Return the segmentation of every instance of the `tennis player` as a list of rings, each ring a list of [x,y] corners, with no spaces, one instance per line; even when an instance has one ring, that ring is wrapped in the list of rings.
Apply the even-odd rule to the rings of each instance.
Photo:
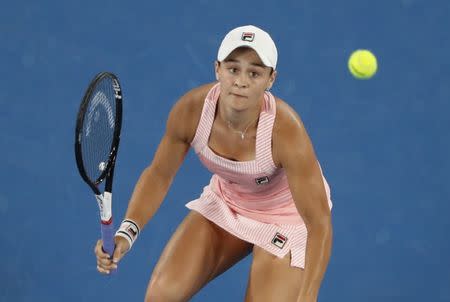
[[[253,257],[245,301],[309,302],[317,300],[321,283],[328,264],[332,242],[331,204],[330,191],[314,152],[312,144],[298,114],[285,102],[268,92],[276,80],[277,48],[268,33],[254,26],[243,26],[231,30],[224,38],[219,49],[215,69],[216,82],[204,85],[187,92],[173,107],[168,118],[166,130],[150,166],[144,170],[135,187],[125,217],[115,237],[116,247],[112,260],[101,249],[102,242],[98,241],[95,250],[99,272],[107,273],[116,268],[119,261],[131,247],[143,227],[153,216],[161,204],[188,150],[191,146],[205,167],[214,174],[199,198],[185,204],[191,210],[169,241],[153,271],[147,290],[145,301],[187,301],[206,284],[251,253]]]

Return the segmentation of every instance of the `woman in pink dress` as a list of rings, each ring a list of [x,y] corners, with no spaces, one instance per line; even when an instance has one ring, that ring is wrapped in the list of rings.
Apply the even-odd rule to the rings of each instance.
[[[269,92],[276,79],[277,49],[270,35],[261,29],[250,25],[233,29],[224,38],[219,49],[215,68],[216,82],[204,85],[187,92],[172,108],[167,121],[166,130],[150,166],[145,169],[135,187],[125,217],[115,237],[116,249],[112,258],[101,250],[102,242],[98,241],[95,249],[98,272],[108,274],[131,247],[146,223],[153,217],[163,200],[188,150],[192,147],[205,167],[214,174],[199,197],[185,205],[191,210],[167,244],[153,272],[147,289],[145,301],[187,301],[206,284],[248,255],[253,254],[245,301],[290,301],[306,302],[317,301],[320,286],[329,261],[332,239],[331,206],[330,191],[314,152],[311,142],[299,116],[289,105]]]

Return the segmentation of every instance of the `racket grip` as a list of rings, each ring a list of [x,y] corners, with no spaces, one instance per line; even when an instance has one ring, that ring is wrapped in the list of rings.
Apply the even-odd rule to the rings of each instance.
[[[115,245],[114,240],[114,229],[112,221],[110,224],[101,224],[101,235],[103,243],[103,250],[107,253],[112,257],[114,252]]]

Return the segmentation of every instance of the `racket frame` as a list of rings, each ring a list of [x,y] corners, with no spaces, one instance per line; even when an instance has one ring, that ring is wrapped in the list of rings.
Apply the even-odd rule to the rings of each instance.
[[[116,159],[119,145],[122,122],[122,90],[117,76],[110,72],[100,72],[90,83],[84,95],[78,111],[77,118],[75,136],[75,154],[77,166],[81,177],[87,183],[94,193],[96,197],[100,211],[101,223],[101,231],[103,243],[103,250],[112,256],[114,251],[114,229],[112,216],[107,220],[102,219],[105,210],[112,214],[111,206],[112,192],[112,188]],[[108,160],[105,164],[105,168],[97,179],[93,182],[87,175],[86,170],[83,164],[82,150],[81,143],[84,118],[88,108],[90,99],[98,83],[108,77],[112,79],[112,87],[114,91],[115,103],[115,126]],[[98,187],[105,180],[104,194],[102,194]]]

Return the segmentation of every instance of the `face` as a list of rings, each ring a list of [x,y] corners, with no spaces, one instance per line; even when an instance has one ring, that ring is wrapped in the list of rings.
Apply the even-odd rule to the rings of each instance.
[[[216,76],[221,85],[221,93],[220,98],[227,106],[231,106],[233,110],[240,111],[245,110],[253,107],[259,105],[266,89],[271,88],[275,80],[276,72],[272,72],[272,68],[264,66],[256,52],[252,48],[243,47],[235,49],[224,61],[215,63],[215,68]]]

